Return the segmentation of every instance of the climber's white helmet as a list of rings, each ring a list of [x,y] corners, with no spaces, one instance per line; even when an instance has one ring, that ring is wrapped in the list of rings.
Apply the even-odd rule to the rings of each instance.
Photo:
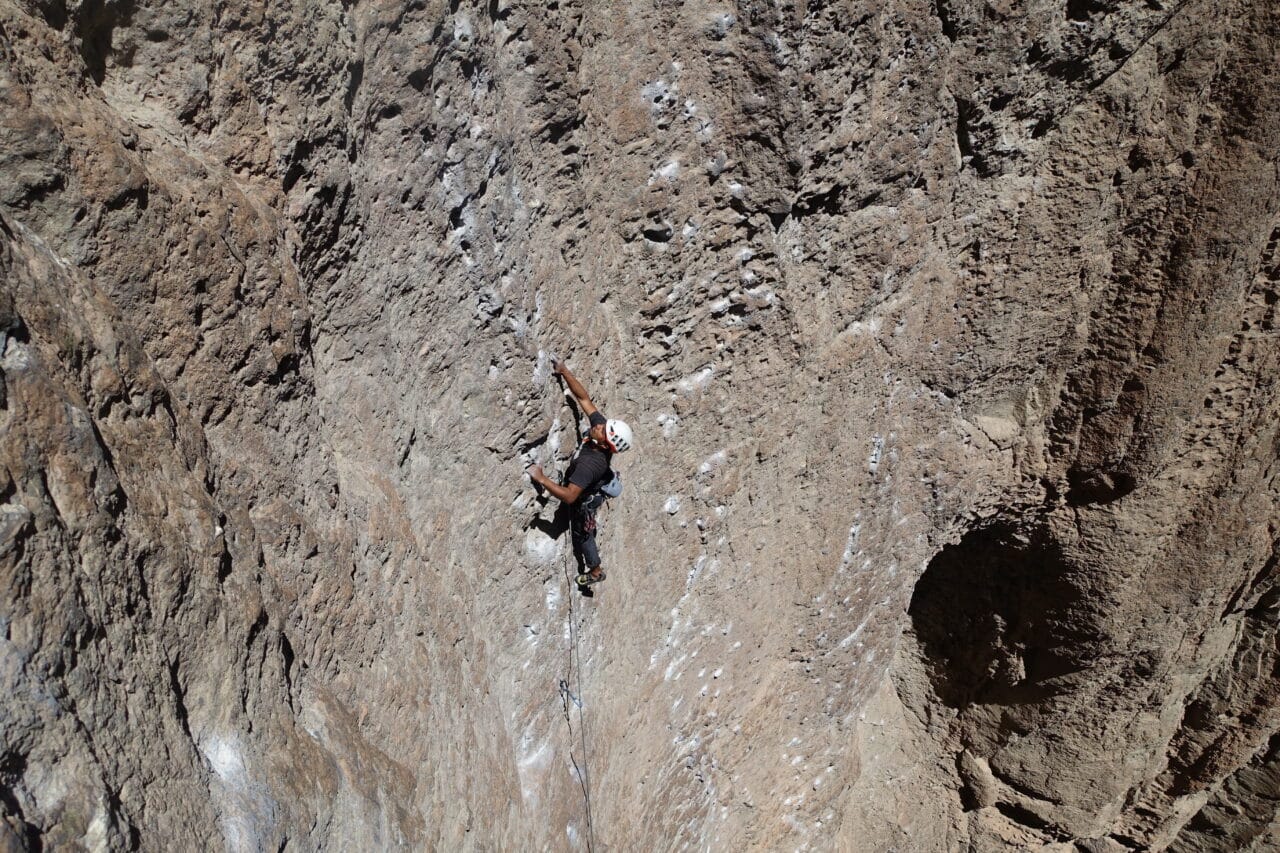
[[[624,452],[631,448],[633,441],[633,434],[631,428],[623,421],[616,419],[607,419],[605,430],[606,439],[616,452]]]

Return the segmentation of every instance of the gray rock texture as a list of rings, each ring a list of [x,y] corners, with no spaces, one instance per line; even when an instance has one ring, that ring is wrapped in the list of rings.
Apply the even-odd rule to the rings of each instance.
[[[0,0],[0,849],[455,850],[1265,850],[1280,847],[1280,62],[1280,7],[1270,0],[827,0],[632,2]],[[589,599],[574,592],[568,542],[543,532],[557,510],[521,478],[528,461],[562,471],[582,424],[549,370],[563,356],[604,411],[635,426],[638,449],[616,459],[627,488],[601,515],[606,581]]]

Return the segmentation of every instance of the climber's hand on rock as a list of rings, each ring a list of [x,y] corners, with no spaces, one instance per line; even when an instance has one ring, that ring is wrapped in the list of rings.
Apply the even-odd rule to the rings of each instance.
[[[527,467],[525,470],[533,482],[538,482],[545,477],[541,465],[534,464]]]

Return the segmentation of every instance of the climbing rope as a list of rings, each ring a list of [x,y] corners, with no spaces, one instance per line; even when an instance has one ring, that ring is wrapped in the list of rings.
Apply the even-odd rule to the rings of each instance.
[[[569,586],[569,626],[570,642],[568,650],[568,670],[565,678],[560,680],[559,687],[565,717],[569,732],[570,758],[584,795],[585,814],[588,832],[587,837],[588,853],[594,853],[594,834],[589,773],[589,757],[586,721],[581,678],[581,657],[579,645],[580,627],[575,624],[574,588],[576,584],[570,573],[569,556],[566,551],[563,565],[566,582]],[[579,719],[578,730],[583,759],[582,766],[579,765],[573,751],[573,726],[571,717],[570,702],[577,707]],[[575,682],[576,694],[570,690],[570,678]]]
[[[559,680],[558,687],[569,736],[569,756],[583,793],[585,815],[587,827],[587,853],[594,853],[595,846],[589,771],[590,761],[588,743],[587,724],[583,698],[580,645],[579,640],[581,626],[577,622],[574,598],[576,586],[575,575],[570,569],[570,552],[565,550],[563,562],[563,571],[566,585],[569,590],[569,644],[566,676]],[[579,718],[578,735],[583,760],[580,766],[573,750],[574,734],[571,705],[577,708]],[[577,431],[581,432],[580,418],[576,406],[570,405]],[[564,386],[563,380],[557,377],[562,390]],[[572,681],[574,688],[569,687]]]

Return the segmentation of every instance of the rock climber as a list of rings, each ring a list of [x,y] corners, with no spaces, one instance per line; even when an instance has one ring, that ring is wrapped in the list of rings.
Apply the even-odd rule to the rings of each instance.
[[[577,583],[584,588],[606,579],[596,543],[596,513],[608,495],[602,490],[613,478],[611,463],[613,454],[627,451],[633,444],[632,430],[624,421],[605,417],[593,404],[584,387],[562,362],[553,363],[554,373],[561,376],[583,412],[588,416],[590,427],[570,462],[562,485],[547,477],[540,465],[532,465],[526,470],[532,480],[571,509],[571,538],[574,549],[586,571],[578,575]]]

